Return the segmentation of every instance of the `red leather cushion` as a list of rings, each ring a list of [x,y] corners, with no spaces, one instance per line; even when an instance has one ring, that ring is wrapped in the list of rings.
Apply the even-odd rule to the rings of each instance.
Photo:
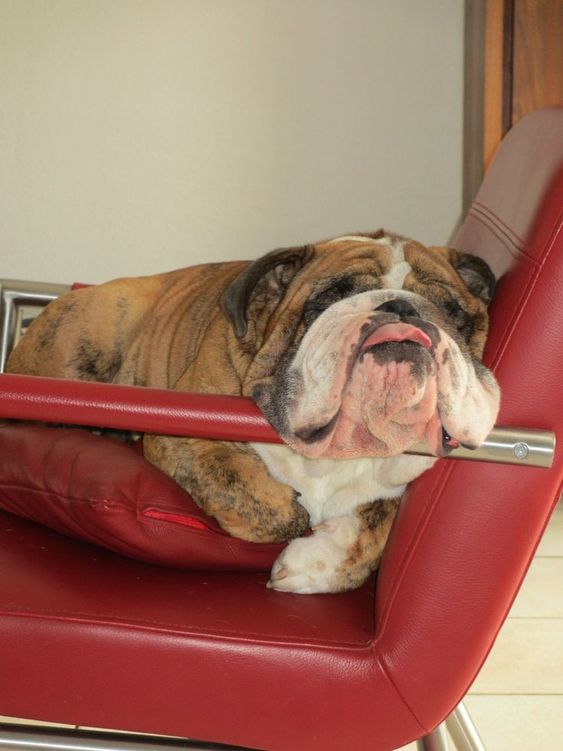
[[[195,504],[189,495],[172,480],[128,446],[114,439],[94,435],[85,430],[23,425],[2,425],[0,429],[0,508],[43,524],[55,530],[143,561],[171,566],[204,570],[268,570],[283,546],[251,543],[229,536]]]

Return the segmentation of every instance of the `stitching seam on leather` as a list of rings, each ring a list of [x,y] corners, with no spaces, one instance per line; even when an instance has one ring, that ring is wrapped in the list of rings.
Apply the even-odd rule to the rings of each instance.
[[[483,204],[478,201],[474,201],[473,206],[477,210],[486,215],[503,230],[503,232],[520,251],[525,253],[523,246],[525,245],[525,241],[518,235],[489,207]]]
[[[520,251],[512,245],[512,244],[499,227],[487,217],[486,217],[472,210],[468,213],[474,221],[480,224],[492,234],[504,247],[508,253],[514,260],[518,261],[521,255]]]
[[[561,233],[563,225],[563,211],[555,222],[554,227],[548,240],[545,244],[548,249],[542,256],[541,262],[538,266],[535,273],[531,277],[529,282],[525,289],[521,298],[522,303],[516,311],[507,328],[507,333],[500,347],[493,360],[493,367],[498,366],[512,338],[514,329],[523,315],[528,301],[536,285],[540,275],[546,264],[555,246],[555,243]]]
[[[413,555],[413,550],[418,544],[419,539],[436,505],[436,501],[430,508],[426,504],[425,513],[429,509],[429,513],[419,524],[409,546],[401,564],[401,574],[396,575],[390,586],[390,594],[379,625],[377,640],[385,627],[388,619],[388,615],[396,597],[404,576],[404,572]],[[548,251],[543,255],[541,264],[536,270],[525,290],[522,297],[524,306],[529,298],[541,271],[554,247],[555,241],[561,230],[561,222],[555,226],[549,241],[546,245],[550,246]],[[519,314],[514,316],[507,327],[508,331],[504,341],[493,361],[495,366],[499,366],[509,341],[511,340],[514,328],[523,313],[522,307]],[[428,496],[431,496],[442,491],[453,469],[453,464],[444,468],[443,474],[436,481]],[[439,480],[442,487],[437,488]]]
[[[381,618],[374,645],[381,639],[389,618],[389,614],[396,599],[410,563],[417,550],[423,532],[440,501],[440,498],[454,468],[454,463],[446,467],[441,476],[437,479],[428,495],[435,498],[435,502],[427,503],[415,533],[400,565],[400,571],[392,581],[389,589],[390,593]],[[519,315],[514,316],[509,323],[504,341],[494,359],[494,365],[498,366],[502,360],[507,347],[512,338],[514,329],[523,314],[523,310],[552,251],[555,246],[555,242],[562,230],[561,213],[555,224],[548,241],[544,244],[548,249],[542,256],[541,263],[537,264],[535,272],[532,276],[522,296],[523,304]],[[383,654],[379,660],[383,664]]]

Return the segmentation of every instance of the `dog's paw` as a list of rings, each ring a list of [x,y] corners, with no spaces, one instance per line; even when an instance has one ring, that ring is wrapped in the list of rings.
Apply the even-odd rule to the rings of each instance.
[[[358,526],[357,519],[350,517],[339,517],[323,524],[316,528],[310,537],[298,538],[289,543],[274,563],[268,587],[280,591],[301,594],[336,592],[351,588],[345,565],[352,546],[357,538]]]

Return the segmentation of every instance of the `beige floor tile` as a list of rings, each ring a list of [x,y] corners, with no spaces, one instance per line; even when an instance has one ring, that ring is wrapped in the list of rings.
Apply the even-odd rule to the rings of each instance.
[[[523,618],[509,618],[505,623],[495,644],[481,672],[471,689],[471,694],[530,694],[541,693],[552,694],[563,693],[563,619]]]
[[[558,556],[563,557],[563,506],[561,501],[555,510],[549,523],[536,553],[537,556]]]
[[[178,736],[168,736],[146,733],[142,733],[134,731],[120,730],[86,726],[78,726],[77,729],[83,731],[92,731],[96,732],[129,736],[139,736],[147,738],[158,738],[166,740],[185,740]]]
[[[536,557],[533,561],[527,574],[521,589],[510,611],[510,617],[527,618],[563,618],[563,557]]]
[[[563,747],[563,696],[502,696],[468,696],[464,702],[478,730],[487,751],[560,751]]]
[[[23,725],[36,726],[60,728],[70,729],[74,729],[76,727],[73,725],[65,725],[57,723],[53,723],[37,720],[7,717],[5,716],[0,716],[0,723]]]

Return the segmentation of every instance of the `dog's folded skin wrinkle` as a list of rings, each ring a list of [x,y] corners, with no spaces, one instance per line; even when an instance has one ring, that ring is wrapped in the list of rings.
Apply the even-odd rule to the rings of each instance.
[[[300,431],[296,431],[295,434],[299,439],[305,443],[311,443],[320,440],[328,434],[332,429],[338,417],[338,412],[327,424],[317,427],[307,428]]]
[[[407,484],[435,463],[433,458],[405,454],[411,446],[423,440],[440,456],[458,445],[477,448],[494,425],[499,405],[499,390],[494,378],[481,361],[488,325],[487,307],[496,281],[484,261],[449,248],[427,247],[407,238],[380,230],[341,236],[310,245],[273,251],[255,261],[206,264],[148,277],[121,279],[73,292],[51,303],[34,321],[8,360],[8,372],[143,385],[184,391],[251,396],[287,444],[244,444],[145,434],[144,456],[191,493],[195,501],[229,533],[254,542],[290,541],[271,570],[270,588],[294,593],[335,592],[357,587],[376,569],[400,499]],[[302,537],[311,525],[313,534]]]

